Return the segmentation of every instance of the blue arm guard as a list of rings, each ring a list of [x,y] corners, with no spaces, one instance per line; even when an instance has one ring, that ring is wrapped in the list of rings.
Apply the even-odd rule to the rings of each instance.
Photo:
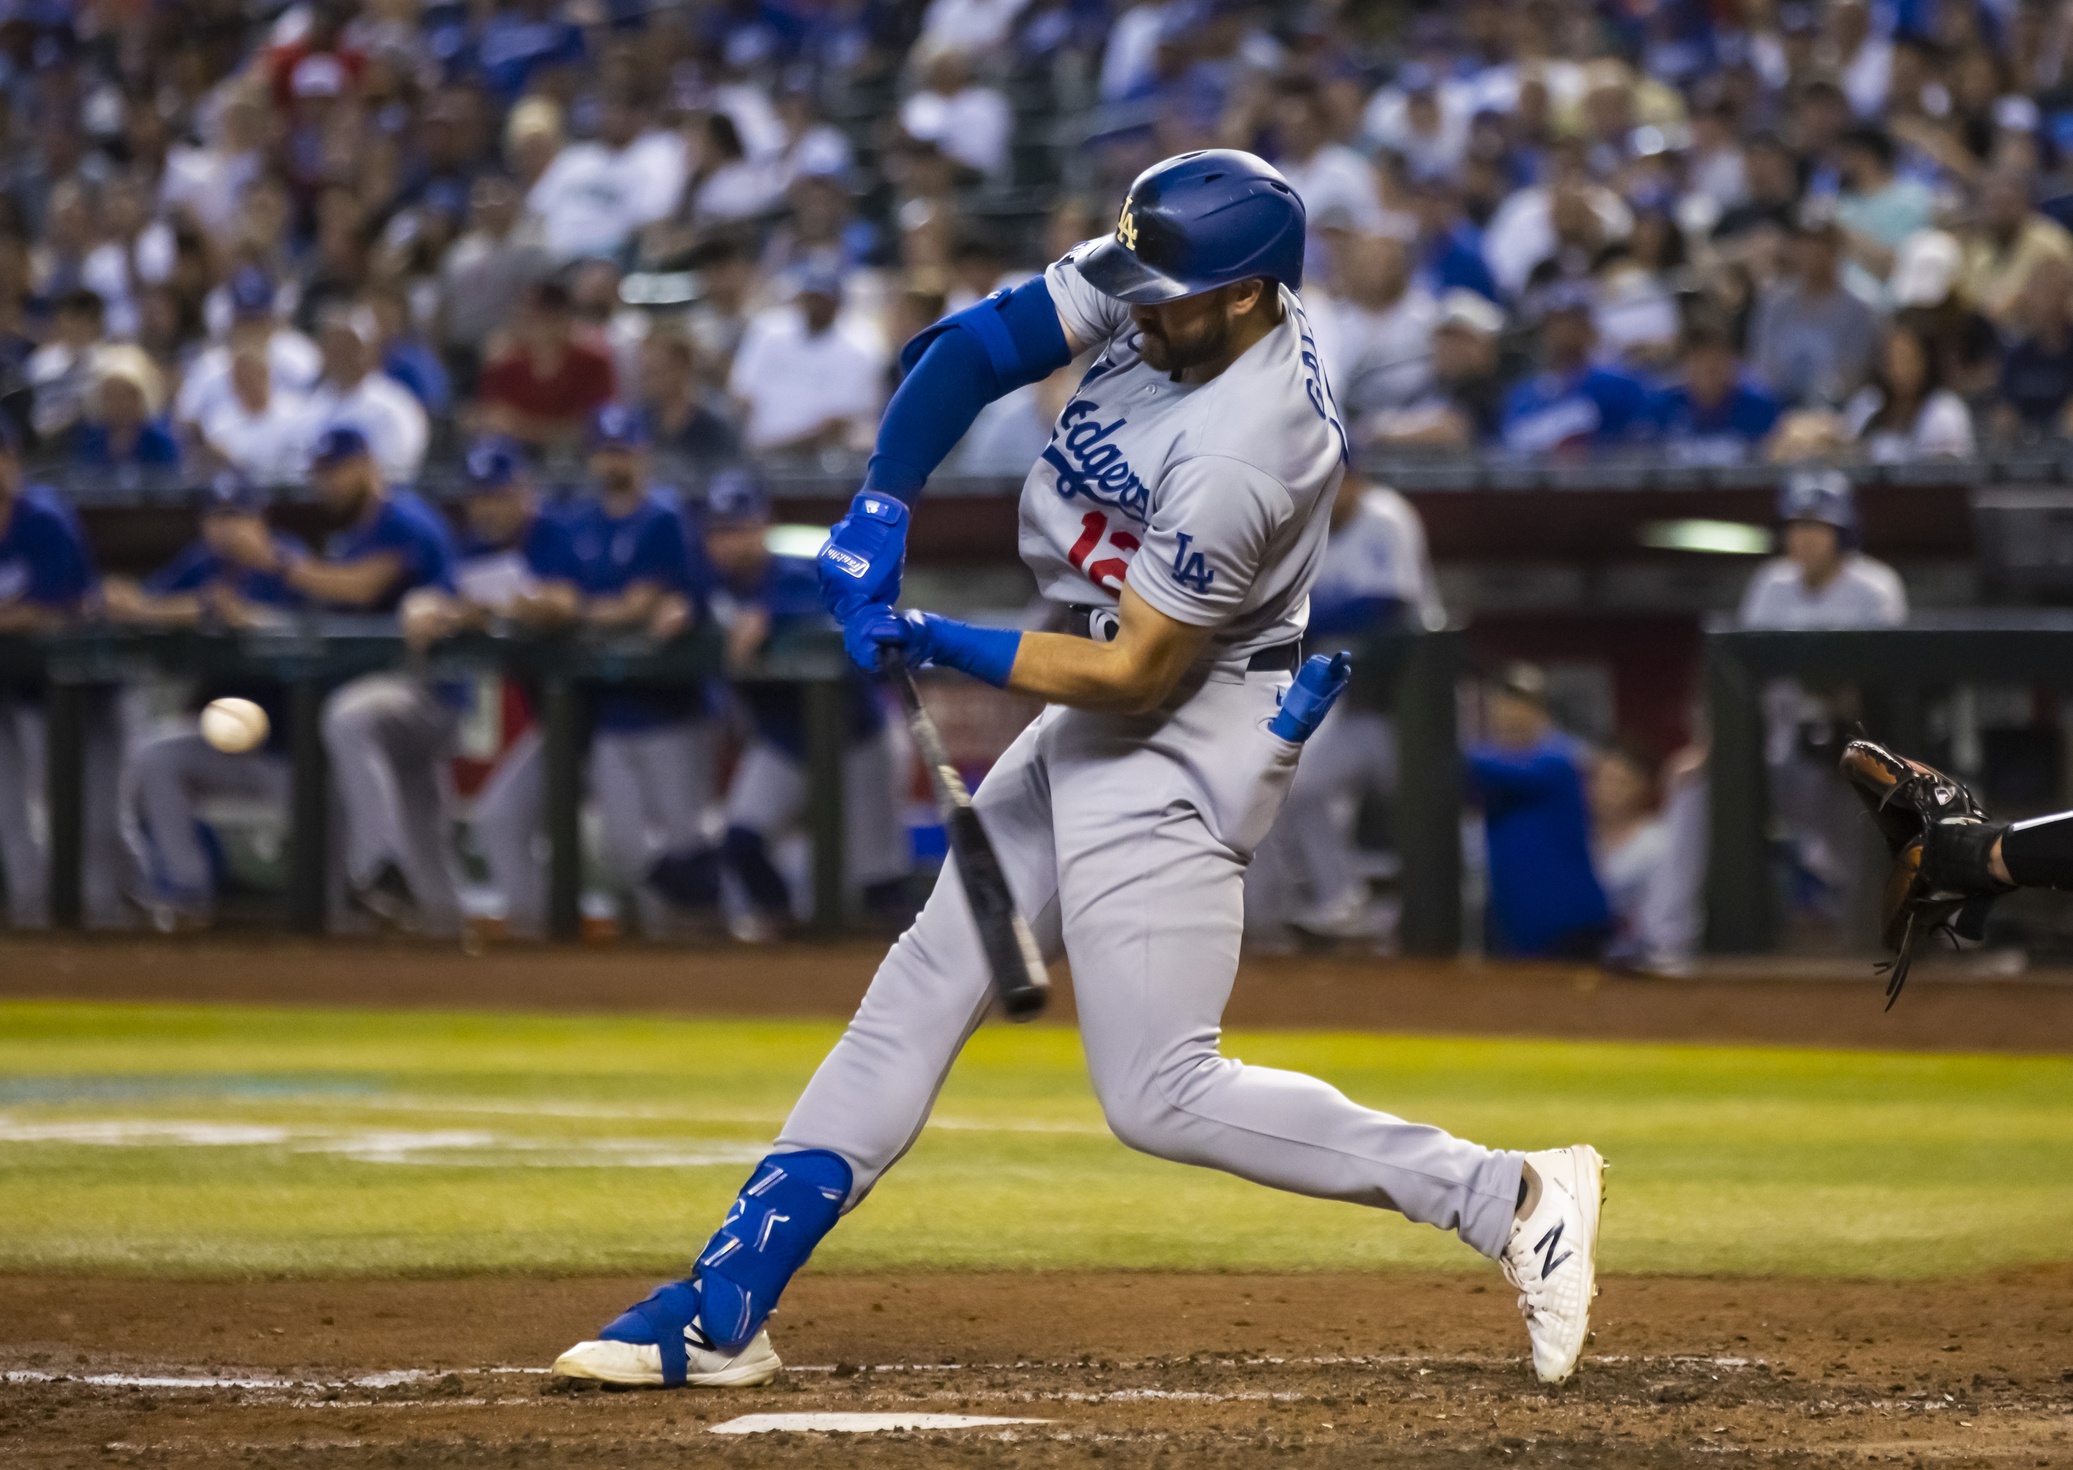
[[[1071,353],[1045,280],[1040,276],[1014,288],[1001,291],[932,325],[907,343],[900,355],[906,376],[887,405],[863,488],[909,503],[988,403],[1046,376],[1071,361]]]

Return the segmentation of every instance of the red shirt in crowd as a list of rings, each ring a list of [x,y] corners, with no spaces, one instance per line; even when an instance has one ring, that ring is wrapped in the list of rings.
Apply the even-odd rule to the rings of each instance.
[[[478,389],[485,404],[516,411],[530,421],[558,421],[581,422],[613,398],[616,391],[615,365],[608,349],[594,333],[578,332],[571,335],[556,370],[543,377],[534,356],[521,339],[509,345],[486,365]]]

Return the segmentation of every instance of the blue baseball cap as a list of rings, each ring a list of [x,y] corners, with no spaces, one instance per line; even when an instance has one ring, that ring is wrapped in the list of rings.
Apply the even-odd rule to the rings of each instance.
[[[361,430],[349,424],[338,424],[324,430],[318,437],[312,450],[311,463],[313,469],[325,469],[370,453],[368,442]]]
[[[732,467],[716,472],[707,484],[705,497],[708,521],[713,525],[728,526],[766,521],[770,513],[769,500],[757,476],[748,468]]]
[[[514,441],[502,436],[489,436],[478,440],[469,448],[464,458],[463,467],[467,487],[471,492],[500,490],[525,477],[527,466],[521,449]]]
[[[265,509],[266,497],[261,488],[237,469],[226,469],[217,473],[201,492],[199,510],[201,514],[258,514]]]
[[[590,450],[636,450],[647,447],[648,441],[647,428],[643,417],[637,410],[612,402],[598,410],[590,425],[589,444]]]
[[[272,282],[265,272],[258,267],[249,265],[236,270],[228,284],[228,292],[234,312],[242,316],[264,315],[272,313],[275,300],[275,290]]]

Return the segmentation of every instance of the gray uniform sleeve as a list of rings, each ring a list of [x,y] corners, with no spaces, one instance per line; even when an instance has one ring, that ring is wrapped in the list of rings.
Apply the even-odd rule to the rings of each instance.
[[[1229,620],[1244,603],[1280,530],[1294,513],[1293,500],[1282,483],[1245,461],[1205,454],[1178,463],[1164,475],[1141,549],[1131,564],[1127,584],[1157,610],[1178,621],[1197,627],[1215,627]]]
[[[1046,286],[1077,352],[1092,346],[1103,346],[1132,326],[1128,306],[1096,289],[1082,277],[1075,260],[1096,241],[1085,242],[1045,269]]]

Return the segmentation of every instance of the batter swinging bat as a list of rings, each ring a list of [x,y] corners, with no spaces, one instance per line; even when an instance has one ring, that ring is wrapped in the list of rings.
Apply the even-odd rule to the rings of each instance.
[[[959,774],[950,761],[938,729],[922,702],[910,670],[897,654],[887,654],[883,671],[898,691],[914,739],[927,766],[937,805],[987,960],[994,989],[1005,1014],[1012,1020],[1027,1020],[1040,1013],[1048,1001],[1048,976],[1028,925],[1016,909],[997,855]]]

